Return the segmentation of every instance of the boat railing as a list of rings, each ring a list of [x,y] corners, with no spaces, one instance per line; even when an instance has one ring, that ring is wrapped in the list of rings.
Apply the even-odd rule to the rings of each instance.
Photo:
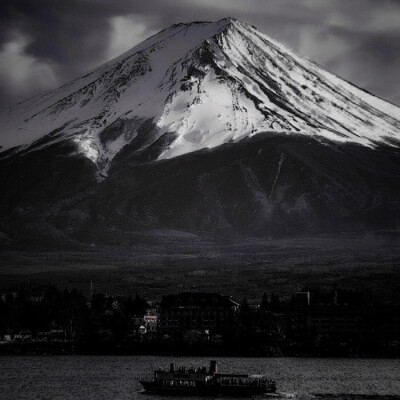
[[[261,378],[257,378],[247,377],[245,378],[229,377],[218,378],[218,383],[222,385],[223,386],[250,386],[261,387],[274,382],[267,379]]]

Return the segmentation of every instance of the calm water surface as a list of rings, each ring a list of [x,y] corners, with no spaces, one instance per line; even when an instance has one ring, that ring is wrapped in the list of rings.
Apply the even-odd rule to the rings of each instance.
[[[162,396],[144,395],[137,377],[150,377],[153,370],[159,367],[167,367],[170,361],[175,361],[179,365],[208,366],[209,358],[177,358],[130,356],[125,357],[107,356],[43,356],[11,357],[0,357],[0,400],[46,399],[70,399],[101,400],[105,399],[156,400],[166,400]],[[279,358],[219,358],[221,372],[265,373],[277,381],[278,398],[329,400],[389,400],[400,399],[400,360],[343,359]],[[169,396],[168,400],[175,399]]]

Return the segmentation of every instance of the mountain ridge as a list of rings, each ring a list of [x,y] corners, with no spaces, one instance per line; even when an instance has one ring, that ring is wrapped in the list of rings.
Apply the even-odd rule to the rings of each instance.
[[[70,243],[117,245],[131,245],[144,232],[177,231],[195,234],[257,236],[269,239],[296,236],[370,232],[400,229],[400,109],[361,90],[302,58],[249,25],[232,18],[215,22],[174,25],[162,31],[115,59],[50,93],[38,96],[1,114],[2,144],[9,144],[0,149],[0,186],[4,194],[0,198],[0,241],[9,246]],[[26,137],[29,141],[12,147]]]
[[[290,50],[262,33],[252,26],[232,18],[226,18],[213,23],[206,22],[172,25],[112,60],[56,90],[32,99],[0,117],[3,152],[11,147],[16,151],[22,150],[47,135],[54,136],[50,143],[72,139],[78,152],[95,164],[100,179],[106,175],[116,154],[137,137],[137,130],[145,123],[153,123],[153,131],[148,133],[147,144],[153,143],[166,134],[174,137],[157,157],[167,158],[204,148],[210,148],[269,130],[288,133],[301,132],[338,141],[353,141],[374,147],[376,141],[397,146],[400,115],[398,108],[369,94],[359,95],[362,91],[343,81],[309,61],[302,59]],[[122,135],[116,136],[115,125],[129,126]],[[110,137],[105,134],[111,130],[115,133]],[[7,137],[11,145],[3,145]],[[350,103],[354,110],[347,106],[346,102]]]

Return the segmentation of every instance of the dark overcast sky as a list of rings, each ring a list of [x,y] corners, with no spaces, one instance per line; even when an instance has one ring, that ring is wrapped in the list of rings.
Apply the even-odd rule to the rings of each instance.
[[[400,106],[400,0],[76,0],[0,0],[0,108],[5,107],[39,92],[54,88],[130,48],[150,35],[174,23],[198,20],[216,20],[229,16],[251,23],[267,34],[357,85]]]

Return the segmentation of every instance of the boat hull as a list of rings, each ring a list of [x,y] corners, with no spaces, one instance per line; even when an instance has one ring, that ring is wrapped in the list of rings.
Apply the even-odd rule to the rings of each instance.
[[[275,385],[273,384],[264,387],[258,386],[236,385],[201,385],[193,387],[169,386],[164,386],[152,381],[145,381],[139,380],[144,388],[146,393],[169,395],[196,396],[218,396],[241,397],[249,397],[258,394],[271,393],[275,393]]]

